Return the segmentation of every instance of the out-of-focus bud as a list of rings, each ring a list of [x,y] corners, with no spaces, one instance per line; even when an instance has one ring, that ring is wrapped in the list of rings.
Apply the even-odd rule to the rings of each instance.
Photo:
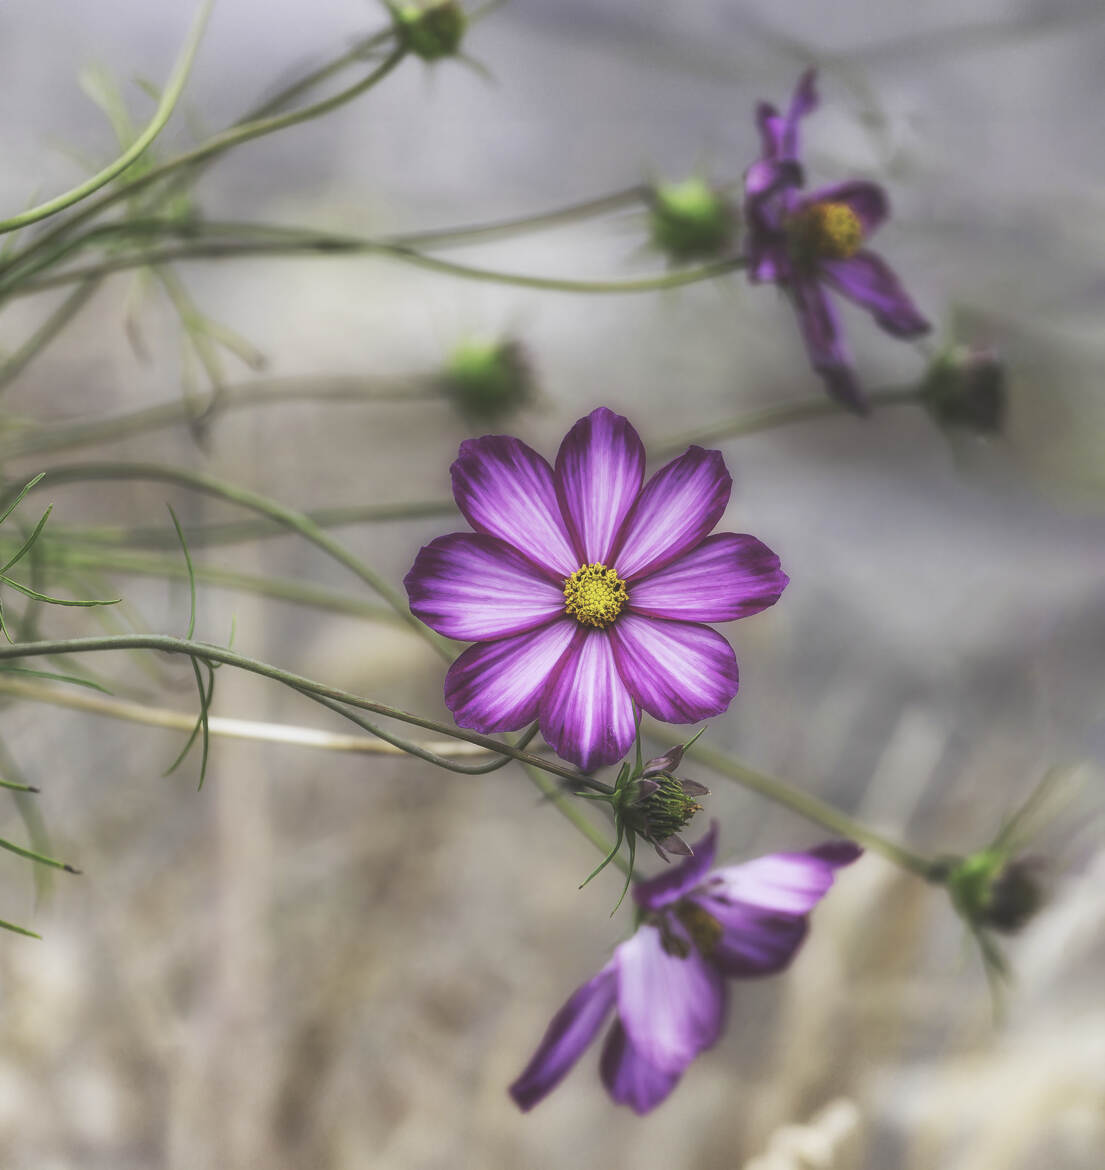
[[[531,367],[521,343],[511,340],[473,340],[463,341],[453,352],[447,361],[443,376],[446,392],[464,417],[474,422],[485,423],[499,420],[532,402],[536,396]]]
[[[736,207],[701,177],[693,176],[681,182],[654,186],[650,192],[650,233],[653,244],[677,262],[722,255],[730,250],[735,238],[739,217]]]
[[[457,54],[467,28],[467,18],[463,9],[455,0],[429,0],[429,2],[390,5],[397,29],[407,49],[428,62]]]
[[[1002,433],[1007,409],[1007,398],[1004,366],[993,351],[954,346],[940,354],[933,362],[920,387],[921,400],[937,423],[947,429],[967,430],[979,436],[990,436]]]
[[[1013,933],[1021,930],[1043,905],[1044,895],[1039,878],[1040,860],[1032,857],[1010,858],[999,850],[985,850],[959,860],[949,868],[946,883],[956,908],[967,921],[976,927],[995,930],[1001,933]]]

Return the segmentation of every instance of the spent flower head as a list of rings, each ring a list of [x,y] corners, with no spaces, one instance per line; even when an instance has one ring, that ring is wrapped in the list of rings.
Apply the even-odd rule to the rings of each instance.
[[[785,291],[793,306],[812,366],[823,379],[829,394],[858,413],[867,410],[837,313],[827,290],[832,289],[869,311],[882,330],[901,338],[917,337],[931,329],[887,264],[864,245],[889,215],[889,202],[883,189],[872,182],[853,180],[803,192],[804,175],[800,159],[799,130],[802,119],[819,105],[813,69],[802,75],[786,114],[780,114],[771,104],[760,102],[756,114],[762,144],[761,157],[746,171],[744,212],[749,280],[774,283]]]
[[[836,841],[803,853],[774,853],[740,865],[712,869],[718,829],[715,822],[687,859],[655,879],[635,884],[633,894],[640,921],[635,934],[615,948],[613,957],[596,976],[579,988],[553,1018],[531,1061],[509,1090],[521,1109],[532,1109],[559,1084],[594,1040],[607,1018],[614,1013],[600,1059],[600,1075],[611,1098],[643,1115],[663,1101],[698,1054],[712,1046],[722,1033],[728,995],[728,979],[771,975],[786,968],[808,932],[808,915],[830,888],[837,869],[854,861],[862,851],[850,842]]]
[[[441,536],[420,550],[405,582],[412,612],[439,634],[475,643],[454,662],[445,679],[445,701],[459,725],[486,733],[516,730],[535,720],[555,752],[587,771],[621,760],[635,739],[635,708],[669,724],[697,722],[725,711],[738,689],[737,661],[729,642],[707,624],[751,616],[776,602],[788,581],[775,554],[752,535],[710,534],[726,509],[732,484],[721,453],[693,446],[644,481],[645,446],[628,419],[600,407],[574,425],[561,444],[554,466],[513,436],[491,435],[464,442],[452,469],[454,497],[474,531]]]

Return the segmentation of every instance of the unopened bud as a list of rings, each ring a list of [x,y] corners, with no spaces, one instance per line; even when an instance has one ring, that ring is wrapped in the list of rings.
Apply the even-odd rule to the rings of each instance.
[[[1014,933],[1022,929],[1044,903],[1044,893],[1038,877],[1040,860],[1029,857],[1010,859],[997,852],[987,850],[962,859],[951,868],[946,881],[954,903],[962,915],[974,925],[995,930],[1002,933]]]
[[[650,233],[653,244],[677,262],[720,255],[732,248],[739,216],[734,206],[700,177],[693,176],[680,183],[659,185],[650,191]]]
[[[515,341],[491,341],[469,340],[460,344],[449,358],[444,373],[445,388],[461,414],[473,421],[483,423],[500,419],[533,401],[535,390],[531,369],[523,347]]]
[[[960,346],[947,351],[936,358],[925,377],[920,389],[921,400],[939,425],[949,429],[967,430],[981,436],[991,436],[1001,433],[1006,418],[1007,402],[1004,367],[995,354],[988,350],[972,350]]]
[[[453,0],[433,0],[429,3],[408,3],[395,6],[392,10],[398,31],[407,49],[428,62],[457,54],[467,27],[467,18],[461,6]]]

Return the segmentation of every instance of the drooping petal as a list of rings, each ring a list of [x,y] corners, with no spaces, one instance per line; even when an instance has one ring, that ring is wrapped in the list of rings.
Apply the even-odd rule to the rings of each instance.
[[[709,896],[770,913],[800,916],[809,912],[831,887],[836,870],[855,861],[862,854],[860,848],[849,842],[833,843],[808,852],[770,854],[739,865],[720,868],[711,873],[699,888]]]
[[[665,1073],[680,1074],[698,1053],[715,1043],[722,1029],[725,1009],[724,985],[720,973],[702,959],[696,948],[685,939],[686,957],[667,952],[658,927],[643,924],[630,939],[616,947],[615,956],[618,980],[618,1015],[636,1052],[649,1064]]]
[[[702,541],[718,522],[729,500],[732,482],[721,453],[692,445],[685,453],[657,471],[646,484],[624,523],[614,559],[618,574],[628,582],[669,564]]]
[[[870,312],[881,328],[895,336],[907,338],[924,334],[930,330],[930,324],[917,308],[887,264],[874,253],[864,250],[846,259],[826,261],[821,264],[822,275],[839,291]]]
[[[723,533],[712,536],[668,566],[633,583],[629,606],[633,612],[650,616],[696,622],[721,622],[749,616],[771,606],[778,600],[789,579],[781,569],[778,556],[753,536],[740,534]]]
[[[708,956],[710,961],[728,977],[749,977],[773,974],[783,970],[793,958],[808,933],[808,921],[806,916],[795,917],[761,911],[740,902],[733,903],[704,894],[692,894],[689,900],[701,908],[722,927],[722,934]]]
[[[690,723],[716,715],[725,710],[737,692],[739,683],[736,659],[732,648],[723,636],[707,626],[678,621],[665,621],[625,613],[608,631],[618,670],[632,698],[650,715],[668,723]]]
[[[516,730],[537,718],[541,698],[558,663],[570,647],[576,626],[571,619],[566,618],[534,631],[472,646],[458,657],[446,674],[444,694],[446,704],[458,725],[485,733]]]
[[[608,1093],[616,1103],[629,1105],[638,1115],[644,1115],[666,1098],[681,1078],[679,1072],[664,1072],[647,1062],[633,1046],[620,1020],[615,1020],[604,1043],[600,1064],[600,1074]]]
[[[817,203],[842,203],[848,206],[858,218],[863,229],[864,238],[869,238],[889,215],[889,200],[884,189],[877,184],[862,180],[851,180],[818,188],[802,197],[801,207]]]
[[[507,436],[492,435],[462,442],[458,458],[451,467],[454,497],[463,515],[475,529],[503,539],[546,571],[553,579],[564,579],[579,567],[557,500],[552,470],[546,460],[520,440]]]
[[[573,642],[550,680],[540,705],[539,717],[542,734],[551,747],[562,757],[576,764],[585,771],[616,762],[624,756],[635,736],[632,702],[616,667],[607,631],[577,627]]]
[[[422,548],[404,581],[413,613],[438,633],[464,641],[480,641],[512,635],[544,625],[564,612],[563,589],[539,572],[531,562],[499,538],[480,533],[455,533],[438,538]]]
[[[845,343],[837,315],[823,289],[811,275],[794,278],[789,286],[798,320],[799,327],[813,368],[821,376],[830,395],[856,412],[865,414],[867,407],[855,377],[850,354]]]
[[[616,995],[616,977],[613,962],[575,992],[553,1018],[533,1057],[526,1068],[509,1089],[510,1094],[521,1110],[528,1111],[554,1089],[575,1064],[594,1038],[614,1003]]]
[[[562,511],[574,539],[575,547],[581,563],[609,563],[615,539],[625,517],[640,491],[644,475],[645,453],[640,437],[627,419],[601,406],[574,425],[562,442],[555,464],[556,485]]]
[[[709,830],[692,848],[692,856],[662,872],[658,877],[633,884],[633,900],[643,909],[655,911],[678,900],[686,893],[700,884],[713,864],[717,845],[718,825],[716,820],[711,822]]]

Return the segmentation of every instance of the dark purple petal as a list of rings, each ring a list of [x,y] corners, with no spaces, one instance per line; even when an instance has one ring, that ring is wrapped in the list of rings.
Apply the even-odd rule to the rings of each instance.
[[[463,515],[475,529],[503,539],[544,569],[553,578],[563,579],[580,567],[557,501],[552,470],[546,460],[517,438],[493,435],[462,442],[459,456],[451,468],[454,497]]]
[[[539,710],[540,727],[545,739],[558,754],[586,771],[621,760],[634,740],[635,726],[631,699],[619,675],[606,631],[577,626],[573,642],[546,688]]]
[[[669,953],[664,947],[659,928],[647,924],[615,949],[618,1015],[636,1052],[652,1067],[670,1074],[680,1074],[698,1053],[714,1044],[722,1030],[725,1007],[724,985],[720,973],[702,959],[697,949],[689,944],[685,957]]]
[[[827,296],[814,277],[806,276],[793,280],[789,286],[796,312],[799,326],[812,366],[822,378],[830,395],[856,412],[865,413],[868,407],[856,380],[850,356],[842,334],[838,317]]]
[[[803,196],[800,206],[808,206],[815,203],[843,203],[853,211],[862,225],[864,238],[869,237],[889,215],[889,200],[883,188],[872,182],[860,180],[852,180],[819,188]]]
[[[722,935],[710,955],[710,960],[728,977],[753,977],[778,973],[790,963],[807,934],[808,924],[806,916],[795,917],[765,913],[743,903],[731,903],[703,894],[694,894],[689,898],[722,926]]]
[[[582,563],[609,563],[615,539],[625,517],[640,491],[644,476],[645,451],[639,436],[628,420],[601,406],[574,425],[563,441],[556,459],[555,472],[557,490],[563,514],[574,538],[576,551]]]
[[[824,278],[842,293],[870,312],[881,328],[895,336],[906,338],[920,335],[930,331],[930,323],[921,314],[892,271],[880,257],[870,251],[861,251],[846,259],[825,261],[819,266]]]
[[[633,699],[650,715],[668,723],[690,723],[719,714],[726,709],[738,690],[738,671],[734,652],[724,637],[709,627],[684,622],[664,621],[625,613],[608,631],[619,673]]]
[[[681,1078],[679,1073],[665,1072],[648,1063],[632,1045],[620,1020],[615,1020],[604,1043],[600,1064],[600,1074],[608,1093],[616,1103],[629,1105],[638,1115],[644,1115],[666,1098]]]
[[[616,979],[613,962],[590,981],[579,988],[553,1018],[531,1061],[508,1090],[516,1103],[523,1111],[528,1111],[554,1089],[575,1064],[594,1038],[614,1003],[616,994]]]
[[[709,830],[693,847],[693,856],[650,880],[635,883],[633,887],[633,897],[636,904],[645,910],[655,911],[676,901],[699,884],[713,865],[716,849],[718,830],[718,821],[712,821]]]
[[[729,500],[732,482],[721,453],[692,445],[688,451],[656,472],[646,484],[624,523],[614,559],[618,574],[628,582],[660,569],[700,543],[719,521]]]
[[[789,158],[797,158],[800,150],[798,128],[801,119],[814,111],[820,102],[816,87],[816,69],[810,67],[800,76],[784,121],[782,144],[782,156]]]
[[[756,613],[776,603],[789,579],[781,570],[778,556],[753,536],[740,534],[722,533],[711,536],[668,566],[633,583],[629,607],[634,612],[655,617],[700,622],[729,621]]]
[[[555,668],[570,646],[577,624],[566,618],[535,631],[470,647],[452,665],[446,675],[444,695],[446,704],[458,725],[487,733],[520,729],[537,717],[541,697]]]
[[[545,624],[564,613],[563,589],[538,572],[533,563],[500,539],[480,533],[455,533],[438,538],[421,549],[412,568],[404,580],[413,613],[438,633],[464,641],[479,641],[517,634]]]

